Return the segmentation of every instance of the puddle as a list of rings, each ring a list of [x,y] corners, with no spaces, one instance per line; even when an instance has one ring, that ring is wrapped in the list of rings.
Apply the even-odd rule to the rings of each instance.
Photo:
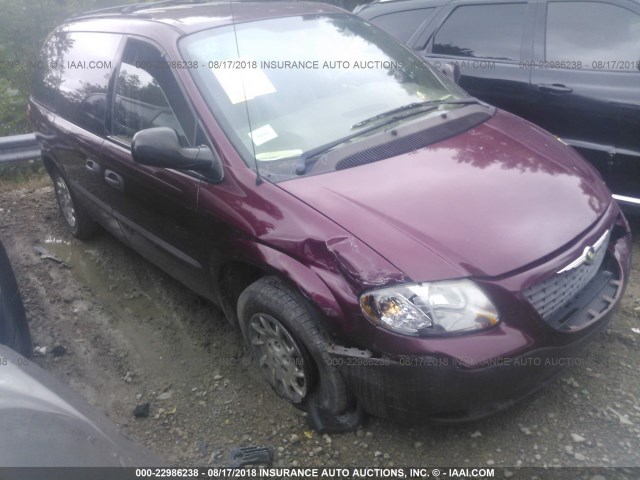
[[[122,252],[122,247],[113,244],[115,240],[100,238],[92,242],[93,245],[79,244],[54,237],[48,237],[45,241],[46,250],[69,266],[71,274],[77,279],[79,283],[90,288],[99,301],[113,311],[116,319],[159,317],[164,313],[151,298],[156,294],[142,290],[140,285],[129,280],[136,277],[128,272],[121,273],[126,266],[128,252]],[[118,258],[124,253],[126,258]],[[109,250],[108,254],[101,253]]]
[[[200,344],[203,335],[209,336],[212,316],[204,304],[201,311],[195,312],[191,301],[196,297],[187,288],[172,280],[146,260],[111,236],[104,234],[86,243],[49,237],[42,246],[51,254],[69,266],[68,272],[80,288],[70,306],[86,324],[95,324],[97,331],[106,326],[100,326],[100,315],[96,316],[105,307],[109,320],[106,331],[116,333],[131,344],[126,349],[135,353],[136,363],[144,371],[166,376],[168,371],[174,373],[176,382],[185,374],[176,368],[176,361],[189,366],[191,372],[210,372],[216,366],[214,357]],[[242,348],[234,330],[220,317],[220,323],[209,343],[218,346],[216,355],[224,358],[241,354]],[[201,324],[191,324],[194,317],[202,320]]]

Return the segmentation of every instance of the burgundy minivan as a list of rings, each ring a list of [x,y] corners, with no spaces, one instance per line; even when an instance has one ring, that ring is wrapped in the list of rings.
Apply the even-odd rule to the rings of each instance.
[[[87,239],[100,225],[203,296],[219,304],[230,322],[238,325],[267,382],[283,399],[309,410],[316,429],[352,429],[365,413],[408,420],[463,420],[487,415],[536,390],[564,366],[576,363],[583,345],[605,326],[622,297],[629,275],[631,242],[628,224],[599,175],[565,144],[534,125],[473,98],[376,27],[335,7],[314,3],[235,3],[171,6],[136,5],[94,12],[71,20],[51,34],[42,51],[43,68],[35,77],[29,111],[64,219],[75,236]]]

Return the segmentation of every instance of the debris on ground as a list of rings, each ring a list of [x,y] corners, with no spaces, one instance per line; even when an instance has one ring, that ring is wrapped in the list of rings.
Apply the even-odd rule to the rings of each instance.
[[[37,356],[46,356],[47,351],[47,347],[45,346],[38,346],[34,347],[34,355]]]
[[[148,402],[144,402],[146,403],[138,404],[133,411],[133,415],[138,418],[145,418],[149,416],[150,412],[150,403]]]
[[[45,248],[39,245],[33,247],[33,251],[39,255],[41,260],[47,260],[45,259],[51,260],[57,263],[66,268],[72,268],[68,264],[59,258],[54,255]]]
[[[168,400],[172,398],[172,390],[168,390],[164,392],[157,396],[157,400]]]
[[[63,356],[67,353],[67,349],[63,346],[61,345],[57,345],[52,349],[50,353],[55,357],[59,357]]]
[[[273,462],[273,451],[271,447],[258,447],[251,446],[247,447],[243,447],[232,450],[230,457],[230,468],[240,468],[249,465],[259,465],[267,467],[271,466]]]

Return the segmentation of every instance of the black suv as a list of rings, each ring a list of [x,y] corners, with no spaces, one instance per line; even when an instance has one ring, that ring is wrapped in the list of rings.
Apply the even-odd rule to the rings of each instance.
[[[425,57],[437,67],[455,62],[460,68],[460,85],[473,95],[503,109],[508,110],[545,128],[579,151],[599,169],[620,203],[640,207],[640,3],[634,0],[587,1],[583,0],[544,1],[454,0],[396,0],[369,4],[356,10],[357,14],[370,21]]]

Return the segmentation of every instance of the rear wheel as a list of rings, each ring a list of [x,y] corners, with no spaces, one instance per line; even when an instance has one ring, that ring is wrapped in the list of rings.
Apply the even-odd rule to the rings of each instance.
[[[339,415],[350,406],[350,399],[344,382],[331,363],[327,350],[329,343],[327,336],[321,328],[317,314],[304,298],[276,277],[263,277],[246,288],[240,296],[238,302],[238,316],[242,333],[256,360],[263,376],[279,396],[301,408],[308,409],[311,403],[329,414]]]
[[[54,187],[57,202],[64,219],[72,234],[79,239],[87,239],[92,237],[98,231],[98,226],[91,218],[81,205],[76,202],[75,198],[68,186],[67,182],[59,171],[55,171],[52,176],[53,177]]]

